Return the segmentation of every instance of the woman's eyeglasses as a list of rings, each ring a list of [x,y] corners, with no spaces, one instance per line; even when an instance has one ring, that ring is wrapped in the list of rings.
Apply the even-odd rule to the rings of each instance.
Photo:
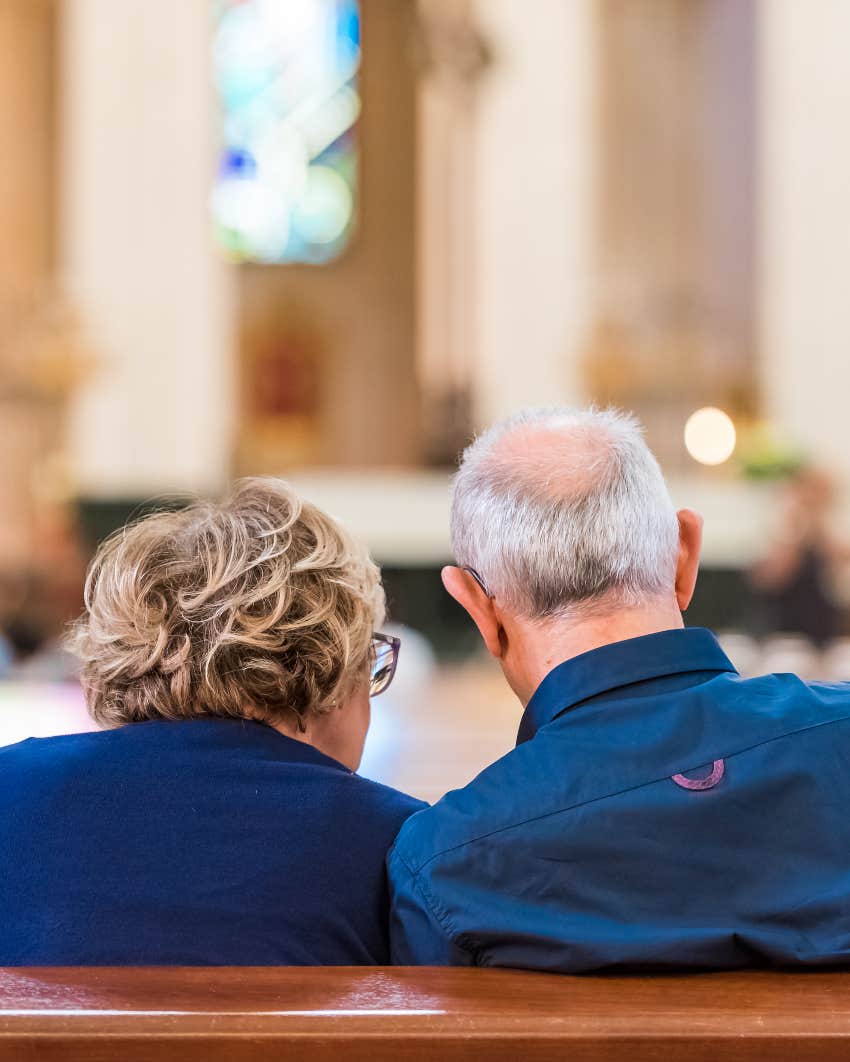
[[[396,671],[400,646],[400,638],[380,633],[375,633],[372,638],[372,664],[370,680],[370,697],[375,697],[382,693],[388,688],[392,681]]]

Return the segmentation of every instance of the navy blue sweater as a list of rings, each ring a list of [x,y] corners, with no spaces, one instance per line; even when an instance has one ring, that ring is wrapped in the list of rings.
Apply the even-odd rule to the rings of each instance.
[[[388,962],[388,904],[384,860],[404,819],[425,805],[394,790],[362,778],[311,747],[259,723],[210,719],[137,723],[112,731],[28,740],[0,750],[0,965],[155,964],[382,964]]]

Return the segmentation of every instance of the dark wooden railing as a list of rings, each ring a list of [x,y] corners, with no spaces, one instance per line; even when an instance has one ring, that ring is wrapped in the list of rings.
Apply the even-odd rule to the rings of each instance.
[[[256,1062],[390,1062],[431,1062],[484,1059],[488,1062],[531,1062],[557,1060],[576,1062],[751,1062],[830,1062],[850,1059],[850,973],[733,973],[664,977],[568,977],[511,971],[421,968],[13,968],[0,970],[0,1062]]]

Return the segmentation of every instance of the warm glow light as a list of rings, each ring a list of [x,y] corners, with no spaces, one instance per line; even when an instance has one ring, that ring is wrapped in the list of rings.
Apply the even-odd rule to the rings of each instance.
[[[689,418],[685,427],[684,438],[688,454],[698,462],[705,465],[719,465],[730,458],[736,447],[736,429],[730,417],[723,411],[714,407],[705,407],[694,412]]]

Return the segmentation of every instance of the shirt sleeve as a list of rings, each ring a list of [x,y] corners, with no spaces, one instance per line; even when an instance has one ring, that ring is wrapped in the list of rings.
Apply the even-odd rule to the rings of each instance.
[[[394,965],[474,966],[474,956],[458,946],[435,914],[417,879],[394,846],[388,857],[388,871],[391,899],[390,922],[390,943],[391,961]]]

